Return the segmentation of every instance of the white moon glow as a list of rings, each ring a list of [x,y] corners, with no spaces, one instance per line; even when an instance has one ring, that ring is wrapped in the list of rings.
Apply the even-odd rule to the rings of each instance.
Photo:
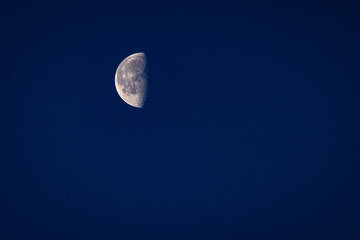
[[[147,93],[147,62],[145,54],[141,52],[142,53],[136,53],[129,56],[122,61],[117,69],[115,76],[115,86],[118,93],[121,98],[128,104],[134,107],[142,108],[145,102]]]

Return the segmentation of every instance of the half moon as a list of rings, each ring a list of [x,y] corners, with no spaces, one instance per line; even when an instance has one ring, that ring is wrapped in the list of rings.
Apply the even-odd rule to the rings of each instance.
[[[115,76],[115,86],[118,93],[121,98],[128,104],[134,107],[142,108],[145,102],[147,94],[147,62],[146,57],[144,53],[140,52],[141,53],[136,53],[129,56],[122,61],[118,67]]]

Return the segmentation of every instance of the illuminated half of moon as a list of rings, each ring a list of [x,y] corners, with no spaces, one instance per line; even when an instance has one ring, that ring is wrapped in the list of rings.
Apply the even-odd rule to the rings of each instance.
[[[128,104],[134,107],[142,108],[145,102],[147,94],[147,62],[146,57],[144,53],[140,52],[131,55],[125,58],[120,64],[117,69],[115,76],[115,86],[118,93],[121,98]]]

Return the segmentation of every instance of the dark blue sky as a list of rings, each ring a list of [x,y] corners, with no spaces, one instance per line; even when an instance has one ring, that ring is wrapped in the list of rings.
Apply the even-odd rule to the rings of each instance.
[[[5,1],[0,3],[1,49],[1,150],[0,173],[0,239],[222,239],[360,239],[360,100],[359,9],[355,2],[337,1],[251,1],[228,4],[224,1],[197,3],[113,1]],[[117,66],[128,55],[142,51],[148,55],[149,95],[143,109],[132,108],[121,100],[115,89],[114,78]]]

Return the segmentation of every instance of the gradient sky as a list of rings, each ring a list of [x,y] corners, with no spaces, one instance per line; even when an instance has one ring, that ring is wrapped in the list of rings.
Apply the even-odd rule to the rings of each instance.
[[[355,1],[255,1],[186,3],[149,1],[19,1],[0,2],[1,50],[1,89],[0,188],[0,239],[88,239],[222,239],[360,239],[360,92],[359,9]],[[146,52],[148,61],[149,94],[143,109],[136,109],[123,102],[116,92],[114,81],[116,68],[125,57],[136,52]]]

